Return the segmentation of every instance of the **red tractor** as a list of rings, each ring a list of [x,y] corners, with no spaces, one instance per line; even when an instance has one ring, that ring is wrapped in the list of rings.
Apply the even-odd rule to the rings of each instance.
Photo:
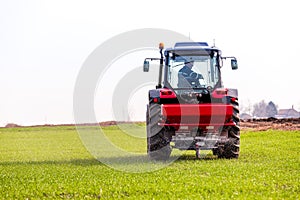
[[[146,121],[147,129],[147,152],[149,157],[154,160],[165,160],[169,159],[172,149],[175,148],[182,150],[196,150],[196,156],[200,158],[200,150],[212,150],[213,154],[221,158],[238,158],[239,154],[240,139],[238,94],[236,89],[232,89],[224,88],[222,83],[221,74],[222,61],[227,58],[231,58],[231,66],[234,71],[238,68],[236,57],[222,57],[219,49],[215,47],[211,47],[205,42],[181,42],[175,44],[174,48],[165,49],[163,54],[164,45],[160,42],[160,58],[145,58],[143,69],[146,73],[149,69],[150,65],[149,61],[155,60],[160,61],[159,74],[159,79],[156,88],[149,91],[149,103],[147,106]]]

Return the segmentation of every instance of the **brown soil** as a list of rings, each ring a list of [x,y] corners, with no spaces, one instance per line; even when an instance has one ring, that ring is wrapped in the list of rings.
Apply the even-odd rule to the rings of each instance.
[[[264,131],[272,129],[275,130],[300,130],[300,118],[292,119],[281,119],[269,118],[267,119],[257,119],[245,120],[241,120],[240,127],[242,131]],[[107,122],[94,123],[96,124],[89,123],[77,125],[78,126],[97,126],[99,125],[103,127],[106,126],[110,126],[119,124],[130,123],[138,123],[136,122],[123,122],[109,121],[105,121]],[[58,126],[76,126],[73,124],[62,124],[58,125],[50,124],[44,124],[46,125],[42,125],[30,126],[31,127],[42,127],[49,126],[47,127]],[[13,123],[10,123],[5,126],[7,128],[24,127]]]
[[[256,119],[246,120],[242,120],[240,125],[241,129],[242,130],[251,131],[265,131],[270,129],[277,130],[300,130],[300,118],[292,119],[281,119],[269,118],[267,119]]]

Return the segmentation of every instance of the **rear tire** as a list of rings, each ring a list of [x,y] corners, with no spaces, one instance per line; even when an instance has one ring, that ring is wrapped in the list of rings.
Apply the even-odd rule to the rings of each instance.
[[[234,126],[235,127],[230,127],[228,131],[228,139],[224,144],[220,144],[219,143],[218,148],[212,150],[214,155],[217,155],[219,159],[220,158],[232,159],[235,158],[235,159],[239,157],[240,138],[240,132],[238,127]]]
[[[240,130],[239,125],[240,121],[239,114],[239,105],[238,100],[236,97],[234,101],[230,101],[233,106],[233,114],[232,119],[235,124],[235,126],[230,127],[228,131],[228,141],[225,143],[224,148],[224,152],[223,157],[227,158],[228,159],[237,158],[239,157],[240,141]]]
[[[213,154],[218,156],[218,158],[223,158],[230,159],[235,158],[235,159],[239,157],[240,141],[240,131],[239,124],[240,120],[238,116],[239,111],[238,107],[238,103],[237,100],[234,102],[232,102],[233,106],[233,114],[232,119],[235,124],[234,126],[229,127],[225,128],[227,129],[228,140],[222,145],[219,145],[218,148],[214,149],[213,150]]]
[[[224,148],[224,157],[228,159],[234,158],[238,158],[239,157],[240,139],[240,128],[238,126],[234,126],[229,129],[228,134],[229,140],[225,143]]]
[[[147,131],[147,153],[150,159],[160,161],[165,161],[169,159],[172,150],[170,145],[171,137],[172,137],[169,133],[165,128],[158,125],[160,118],[161,106],[158,104],[150,104],[147,109],[146,117]]]

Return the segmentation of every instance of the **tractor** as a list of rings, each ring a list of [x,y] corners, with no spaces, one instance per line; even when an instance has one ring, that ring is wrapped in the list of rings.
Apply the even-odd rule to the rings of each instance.
[[[223,57],[220,50],[214,46],[210,46],[205,42],[178,42],[173,47],[165,49],[163,43],[159,43],[160,57],[156,58],[145,58],[143,66],[143,72],[149,72],[151,62],[159,62],[159,69],[158,82],[155,89],[149,90],[149,102],[147,105],[146,117],[147,139],[147,153],[150,159],[158,161],[165,161],[169,159],[173,148],[181,150],[194,150],[196,153],[196,157],[200,158],[200,150],[211,150],[213,154],[220,158],[230,159],[239,157],[240,139],[238,94],[237,89],[224,88],[221,76],[221,70],[224,60],[231,59],[231,66],[232,70],[238,69],[237,59],[234,57]]]

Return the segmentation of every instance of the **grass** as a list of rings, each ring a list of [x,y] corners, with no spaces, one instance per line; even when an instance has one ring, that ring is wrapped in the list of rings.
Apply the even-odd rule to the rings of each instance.
[[[217,159],[210,153],[206,158],[199,160],[195,159],[194,152],[187,152],[179,159],[160,170],[144,173],[131,173],[115,170],[99,162],[91,156],[85,148],[76,131],[75,127],[38,127],[34,128],[0,128],[0,199],[299,199],[300,158],[299,153],[300,131],[276,131],[272,130],[263,132],[243,132],[241,138],[241,154],[238,160]],[[143,124],[136,125],[125,125],[121,128],[135,133],[135,137],[123,133],[117,126],[104,127],[105,134],[114,144],[132,152],[145,152],[146,144],[145,140],[137,137],[142,137]],[[92,127],[84,127],[92,132],[96,130]],[[132,163],[129,167],[135,167],[136,163]]]

